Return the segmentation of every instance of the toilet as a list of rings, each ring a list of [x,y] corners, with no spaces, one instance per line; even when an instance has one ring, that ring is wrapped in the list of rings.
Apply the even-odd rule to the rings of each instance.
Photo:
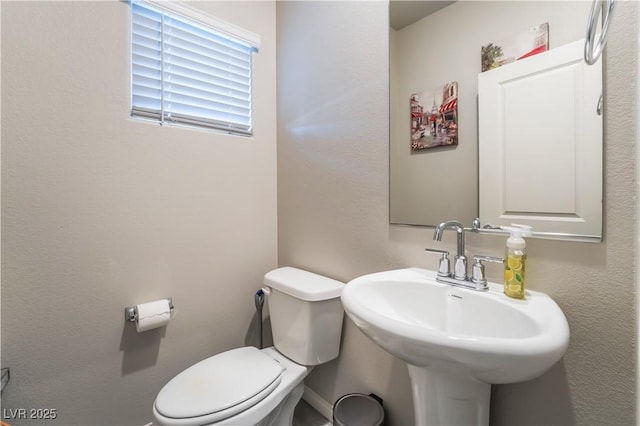
[[[252,346],[237,348],[218,354],[199,362],[183,371],[167,383],[158,394],[153,406],[153,412],[156,423],[163,426],[229,425],[291,425],[294,409],[302,395],[304,387],[303,380],[314,366],[328,362],[336,358],[339,352],[343,318],[343,309],[340,298],[344,283],[306,271],[290,267],[284,267],[269,272],[264,276],[265,291],[269,305],[274,346],[260,350]]]

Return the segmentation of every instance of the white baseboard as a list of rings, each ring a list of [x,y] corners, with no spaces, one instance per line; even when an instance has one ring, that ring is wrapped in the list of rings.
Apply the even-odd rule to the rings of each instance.
[[[308,387],[304,385],[304,392],[302,398],[312,407],[317,411],[330,422],[334,421],[333,420],[333,405],[325,400],[314,391]]]

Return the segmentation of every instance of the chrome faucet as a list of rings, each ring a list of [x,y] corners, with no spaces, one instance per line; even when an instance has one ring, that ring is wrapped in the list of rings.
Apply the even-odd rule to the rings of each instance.
[[[499,263],[504,263],[503,259],[498,257],[482,256],[474,256],[473,273],[471,277],[467,275],[467,258],[465,254],[465,229],[459,221],[447,221],[439,224],[435,229],[433,240],[437,241],[441,241],[443,232],[447,229],[454,229],[457,233],[457,254],[454,260],[454,270],[451,274],[447,251],[432,249],[424,249],[428,252],[435,253],[442,255],[438,269],[436,280],[442,282],[452,285],[465,287],[480,291],[488,289],[488,285],[484,275],[484,266],[481,261],[487,261]]]
[[[457,233],[457,254],[454,260],[454,271],[453,278],[459,280],[467,280],[467,259],[465,255],[465,237],[463,225],[458,221],[447,221],[439,224],[435,229],[433,240],[437,241],[441,241],[443,233],[445,229],[455,229]]]

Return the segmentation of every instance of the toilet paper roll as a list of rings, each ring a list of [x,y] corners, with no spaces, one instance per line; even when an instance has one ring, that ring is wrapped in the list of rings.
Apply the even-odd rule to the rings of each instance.
[[[136,306],[137,314],[136,329],[138,333],[157,328],[167,325],[170,319],[170,312],[169,301],[166,299],[156,301],[138,305]]]

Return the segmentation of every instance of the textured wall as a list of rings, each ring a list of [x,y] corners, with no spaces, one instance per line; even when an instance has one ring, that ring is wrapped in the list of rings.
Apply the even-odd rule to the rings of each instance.
[[[437,262],[422,251],[425,246],[435,247],[431,230],[388,225],[388,147],[389,79],[387,13],[386,4],[378,2],[279,2],[277,7],[278,71],[278,210],[279,264],[301,267],[345,281],[365,273],[410,266],[434,268]],[[604,242],[597,244],[532,240],[529,244],[529,287],[550,294],[564,310],[571,328],[571,341],[566,357],[544,376],[526,383],[494,387],[491,417],[492,425],[635,425],[636,359],[634,252],[634,231],[636,224],[635,183],[635,141],[636,9],[635,2],[619,2],[606,56],[605,203]],[[350,320],[346,322],[340,359],[314,370],[306,383],[329,402],[351,391],[374,392],[385,398],[391,425],[407,425],[413,422],[410,382],[404,365],[382,351],[361,334]],[[471,235],[467,238],[469,254],[501,255],[504,238]],[[489,277],[500,281],[501,269],[488,267]],[[439,247],[453,249],[454,239],[451,235]]]
[[[210,354],[255,341],[253,292],[262,284],[263,273],[276,266],[276,222],[275,5],[270,2],[199,2],[197,7],[262,35],[263,47],[255,57],[255,137],[250,139],[177,127],[165,127],[129,119],[129,6],[122,1],[101,2],[2,2],[2,365],[11,367],[12,379],[2,398],[3,409],[55,408],[58,412],[58,425],[142,425],[152,420],[152,402],[163,384],[181,370]],[[124,324],[123,307],[172,295],[178,312],[167,328],[136,334],[133,324]],[[9,421],[13,424],[51,424],[55,422]]]

